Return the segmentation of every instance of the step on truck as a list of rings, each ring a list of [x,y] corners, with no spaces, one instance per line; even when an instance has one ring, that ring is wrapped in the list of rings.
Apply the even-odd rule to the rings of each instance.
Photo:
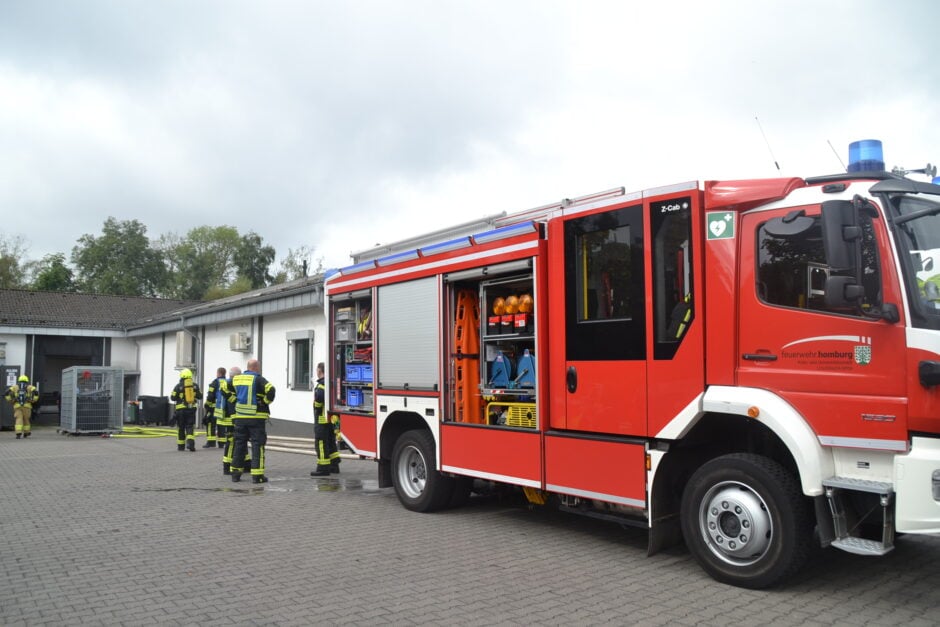
[[[463,504],[480,481],[518,487],[530,502],[648,529],[650,552],[683,540],[703,570],[719,581],[750,588],[768,587],[796,573],[816,543],[871,557],[891,552],[897,534],[940,534],[940,203],[940,186],[881,171],[852,171],[821,177],[691,182],[630,193],[621,188],[512,214],[501,214],[353,255],[354,264],[330,274],[325,284],[330,344],[326,380],[329,412],[341,420],[343,438],[355,453],[377,462],[380,486],[393,486],[404,508],[426,513]]]

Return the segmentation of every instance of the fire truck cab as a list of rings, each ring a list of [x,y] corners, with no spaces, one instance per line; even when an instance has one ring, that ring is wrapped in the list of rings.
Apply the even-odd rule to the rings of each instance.
[[[683,539],[696,559],[714,579],[745,587],[766,588],[797,572],[815,541],[866,556],[890,552],[897,532],[940,534],[940,266],[940,187],[881,172],[859,172],[826,177],[694,182],[631,193],[617,189],[462,226],[356,254],[355,264],[337,271],[326,282],[331,349],[327,370],[328,411],[341,420],[343,438],[356,454],[377,461],[380,485],[394,487],[403,506],[421,513],[464,504],[478,481],[521,487],[530,502],[647,528],[651,552]]]

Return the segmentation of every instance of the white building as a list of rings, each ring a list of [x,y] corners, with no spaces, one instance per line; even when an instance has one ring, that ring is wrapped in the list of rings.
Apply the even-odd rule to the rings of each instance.
[[[245,366],[250,357],[260,359],[263,374],[277,389],[268,433],[312,437],[313,380],[316,364],[327,359],[322,275],[269,287],[210,302],[196,303],[160,299],[0,289],[0,366],[4,384],[10,385],[22,373],[40,387],[42,402],[35,424],[58,424],[58,405],[62,371],[72,366],[108,366],[124,370],[123,398],[125,403],[145,397],[151,409],[161,405],[179,379],[179,370],[190,368],[203,389],[215,378],[217,367]],[[13,420],[0,413],[0,426],[8,428]]]

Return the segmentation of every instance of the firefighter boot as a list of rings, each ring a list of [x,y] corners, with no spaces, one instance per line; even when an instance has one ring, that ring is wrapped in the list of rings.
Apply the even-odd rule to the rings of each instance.
[[[201,447],[204,448],[214,448],[215,446],[215,442],[208,441]]]
[[[16,439],[21,439],[22,435],[21,433],[16,433]]]
[[[230,473],[232,482],[240,482],[242,474],[241,472],[231,471]]]
[[[223,462],[223,475],[231,475],[230,463],[226,462]]]
[[[330,474],[339,474],[340,472],[339,464],[339,460],[334,460],[330,465],[329,470]]]
[[[262,475],[253,475],[251,478],[252,483],[266,483],[268,482],[268,478],[266,476]]]
[[[325,476],[329,476],[330,472],[330,465],[318,465],[316,470],[309,474],[314,477]]]
[[[195,452],[195,445],[194,440],[188,440],[186,448],[191,452]]]
[[[184,451],[185,449],[185,445],[183,444],[178,444],[178,451]]]
[[[27,431],[23,433],[23,435],[24,439],[30,437],[31,433],[31,431]]]

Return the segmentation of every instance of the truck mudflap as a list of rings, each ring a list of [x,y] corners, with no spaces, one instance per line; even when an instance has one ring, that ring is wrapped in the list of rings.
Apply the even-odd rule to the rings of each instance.
[[[925,534],[940,534],[940,438],[913,437],[909,453],[895,457],[894,466],[896,499],[895,524],[897,532]]]

